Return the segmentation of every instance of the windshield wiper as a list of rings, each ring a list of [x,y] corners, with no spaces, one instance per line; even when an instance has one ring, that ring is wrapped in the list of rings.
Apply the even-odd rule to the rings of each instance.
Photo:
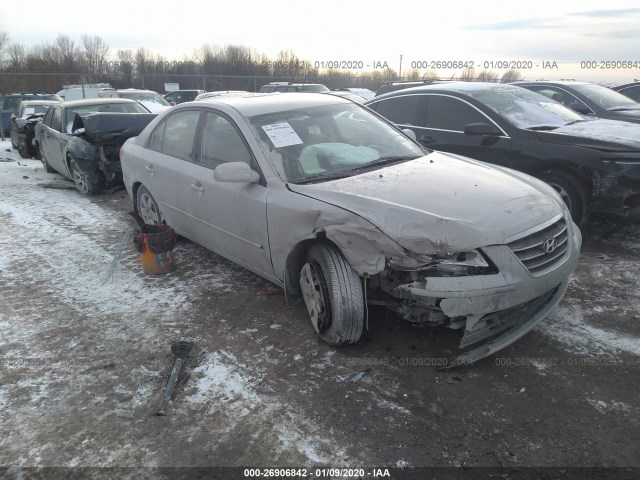
[[[352,176],[352,170],[347,171],[326,173],[319,174],[304,178],[290,183],[297,184],[301,184],[312,183],[318,181],[344,178]]]
[[[560,127],[558,126],[552,126],[546,125],[542,125],[540,126],[536,126],[526,127],[530,130],[541,131],[545,131],[554,130]]]
[[[584,122],[588,120],[585,119],[577,119],[579,120],[574,120],[567,123],[564,125],[567,126],[572,125],[580,122]]]
[[[416,159],[421,157],[418,155],[412,155],[408,156],[396,156],[382,157],[354,168],[350,171],[358,171],[374,167],[407,161]]]

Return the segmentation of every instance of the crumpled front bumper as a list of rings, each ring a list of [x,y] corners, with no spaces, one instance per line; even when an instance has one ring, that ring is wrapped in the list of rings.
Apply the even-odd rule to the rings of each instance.
[[[447,317],[464,322],[464,335],[460,345],[461,350],[485,340],[481,345],[459,355],[448,367],[471,363],[490,355],[516,341],[534,327],[559,303],[569,285],[569,277],[576,267],[582,241],[581,233],[573,222],[567,222],[567,252],[549,270],[533,273],[521,262],[508,245],[496,245],[480,248],[499,270],[497,274],[487,275],[452,277],[425,277],[415,282],[397,287],[405,291],[403,295],[419,303],[427,303],[427,299],[439,299],[439,307]]]

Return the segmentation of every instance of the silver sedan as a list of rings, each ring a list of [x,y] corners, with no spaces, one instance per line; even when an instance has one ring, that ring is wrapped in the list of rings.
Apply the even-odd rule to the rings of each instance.
[[[198,102],[183,103],[159,115],[138,137],[128,140],[120,152],[125,186],[146,223],[168,223],[180,234],[241,265],[284,288],[288,299],[304,298],[313,330],[331,346],[357,343],[364,329],[367,303],[384,305],[403,319],[419,325],[438,325],[460,330],[462,354],[449,365],[474,362],[514,342],[537,324],[562,299],[581,247],[581,236],[561,199],[552,188],[528,175],[455,155],[426,151],[402,131],[366,108],[332,95],[295,93],[225,96]]]

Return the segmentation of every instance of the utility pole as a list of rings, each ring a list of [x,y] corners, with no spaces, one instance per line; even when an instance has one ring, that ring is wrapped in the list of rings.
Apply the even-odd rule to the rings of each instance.
[[[402,59],[403,57],[401,53],[400,58],[399,75],[401,81],[402,78]]]

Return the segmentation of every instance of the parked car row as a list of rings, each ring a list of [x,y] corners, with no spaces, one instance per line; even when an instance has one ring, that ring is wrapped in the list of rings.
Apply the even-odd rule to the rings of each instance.
[[[180,104],[158,115],[139,135],[126,141],[121,150],[123,180],[136,209],[147,224],[168,223],[179,233],[283,287],[288,300],[301,298],[306,305],[313,330],[330,345],[355,344],[365,331],[367,304],[383,305],[414,325],[444,326],[461,331],[461,354],[450,365],[473,362],[514,342],[532,328],[562,299],[581,246],[580,232],[561,197],[550,186],[523,173],[451,154],[429,151],[393,124],[365,107],[342,97],[315,93],[252,94],[221,95],[201,101]]]
[[[139,103],[133,100],[121,98],[94,99],[60,102],[50,106],[41,122],[36,123],[33,144],[47,172],[57,172],[74,181],[79,191],[85,194],[95,194],[104,189],[122,182],[121,168],[119,158],[120,148],[126,139],[139,134],[142,130],[156,115],[151,113]]]
[[[578,223],[584,223],[589,212],[604,213],[628,220],[638,219],[640,207],[640,124],[584,117],[549,97],[515,85],[448,82],[393,91],[362,104],[330,91],[267,93],[225,92],[170,107],[155,116],[134,100],[111,98],[52,104],[36,127],[34,141],[45,167],[73,179],[81,192],[91,194],[122,181],[145,224],[167,223],[182,235],[283,287],[288,300],[303,299],[314,331],[330,345],[349,345],[360,340],[366,324],[367,305],[381,305],[415,325],[440,326],[461,331],[460,353],[449,365],[475,362],[516,341],[541,321],[562,299],[582,246]]]

